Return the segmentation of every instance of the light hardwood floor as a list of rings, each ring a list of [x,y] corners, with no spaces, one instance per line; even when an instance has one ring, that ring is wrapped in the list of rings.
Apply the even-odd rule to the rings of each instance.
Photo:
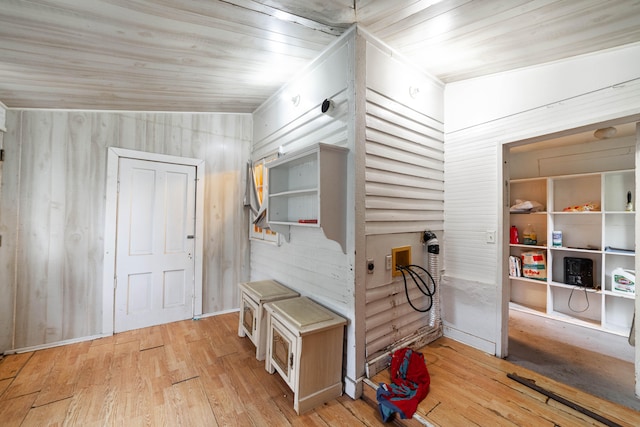
[[[264,363],[255,360],[255,349],[247,338],[237,337],[238,313],[231,313],[192,321],[184,321],[122,333],[106,338],[28,353],[7,356],[0,363],[0,426],[43,426],[47,425],[94,426],[306,426],[382,426],[377,411],[362,400],[352,400],[345,395],[301,416],[294,413],[292,393],[277,374],[271,375],[264,370]]]
[[[277,374],[271,375],[264,370],[264,364],[255,360],[255,349],[247,338],[237,337],[238,313],[230,313],[194,321],[184,321],[118,334],[112,337],[6,357],[0,363],[0,426],[39,426],[54,425],[89,426],[121,425],[178,426],[383,426],[377,409],[365,400],[354,400],[343,396],[301,416],[294,413],[292,393]],[[601,425],[507,378],[506,373],[515,372],[522,376],[536,379],[538,385],[549,388],[623,425],[640,425],[640,415],[630,409],[600,400],[568,387],[562,386],[524,369],[443,337],[423,349],[431,376],[431,391],[419,408],[418,414],[433,426],[499,425],[524,426],[552,425],[570,426]],[[388,382],[388,372],[381,372],[373,381]],[[369,400],[373,391],[365,386]],[[417,425],[414,419],[406,425]]]
[[[600,426],[605,425],[540,393],[509,378],[506,374],[515,374],[521,377],[534,380],[536,385],[585,408],[611,421],[611,426],[640,426],[640,413],[625,406],[604,400],[550,379],[527,369],[464,345],[447,338],[440,338],[419,350],[424,354],[431,379],[430,393],[419,405],[417,415],[432,426],[563,426]],[[374,376],[373,383],[389,382],[390,375],[387,369]],[[375,395],[368,392],[365,397],[375,400]],[[411,426],[420,424],[412,422]]]

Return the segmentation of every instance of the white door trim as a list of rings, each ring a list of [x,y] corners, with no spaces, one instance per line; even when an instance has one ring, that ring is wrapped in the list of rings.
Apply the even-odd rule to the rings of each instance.
[[[112,335],[114,331],[114,309],[115,299],[114,290],[116,251],[117,192],[118,188],[118,173],[119,161],[121,157],[134,159],[186,165],[196,167],[196,214],[194,259],[195,263],[194,282],[194,317],[202,315],[203,261],[203,229],[204,203],[204,160],[159,154],[119,148],[109,147],[107,155],[107,168],[105,214],[103,277],[102,320],[102,334]]]

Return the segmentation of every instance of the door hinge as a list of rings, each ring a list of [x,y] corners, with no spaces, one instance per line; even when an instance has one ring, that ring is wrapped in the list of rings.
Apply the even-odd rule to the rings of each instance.
[[[4,149],[0,149],[0,161],[4,161],[5,150]]]
[[[114,289],[117,289],[117,276],[114,276]]]
[[[117,190],[116,190],[118,194],[120,191],[120,180],[118,180],[117,183]]]

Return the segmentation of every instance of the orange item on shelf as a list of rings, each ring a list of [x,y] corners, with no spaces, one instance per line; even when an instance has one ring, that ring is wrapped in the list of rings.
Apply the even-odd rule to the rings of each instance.
[[[563,212],[583,212],[596,211],[600,211],[600,207],[599,203],[593,202],[589,202],[582,205],[578,205],[567,207],[563,209]]]

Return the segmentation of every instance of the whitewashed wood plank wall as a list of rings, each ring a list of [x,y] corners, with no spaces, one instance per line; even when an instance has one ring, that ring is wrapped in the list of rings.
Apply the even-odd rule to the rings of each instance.
[[[204,277],[203,313],[211,313],[237,308],[236,283],[247,279],[249,258],[247,212],[243,206],[245,167],[250,155],[252,118],[246,114],[135,113],[30,110],[8,110],[8,132],[4,141],[7,159],[0,202],[0,225],[3,236],[3,245],[0,252],[0,292],[5,296],[0,316],[0,350],[33,346],[90,336],[101,333],[103,240],[105,209],[106,163],[107,148],[111,146],[205,160]],[[15,314],[12,308],[15,292]]]
[[[291,228],[291,241],[280,246],[259,241],[251,242],[251,280],[274,279],[330,307],[350,320],[347,330],[347,393],[353,393],[353,383],[364,373],[365,342],[372,344],[373,352],[414,333],[428,322],[428,315],[415,312],[407,304],[401,282],[392,279],[383,267],[384,254],[377,251],[407,244],[417,245],[416,257],[420,258],[421,244],[419,240],[422,231],[431,230],[442,233],[443,228],[443,85],[392,56],[391,50],[359,27],[334,44],[298,79],[291,82],[254,113],[254,144],[252,158],[257,160],[279,150],[286,152],[318,142],[327,142],[349,148],[349,178],[345,185],[349,202],[347,214],[347,252],[342,253],[338,244],[327,240],[320,230]],[[376,258],[380,267],[373,276],[365,274],[365,254]],[[322,115],[319,105],[324,98],[332,99],[336,106],[330,114]],[[300,103],[295,107],[290,99],[298,95]],[[415,288],[410,294],[419,302]],[[412,94],[411,87],[420,89]]]
[[[435,232],[442,240],[444,227],[444,178],[443,85],[411,67],[407,62],[397,58],[382,44],[368,35],[366,68],[365,169],[365,226],[367,259],[377,260],[377,270],[366,276],[365,350],[367,359],[374,357],[380,352],[430,326],[430,314],[415,311],[406,300],[403,277],[393,277],[385,268],[384,257],[390,253],[393,247],[412,246],[412,262],[427,268],[425,249],[421,241],[422,233],[427,230]],[[416,307],[425,308],[428,302],[409,279],[409,296]]]
[[[350,58],[351,43],[341,43],[310,67],[308,72],[273,96],[254,113],[254,138],[252,158],[256,160],[279,151],[285,153],[295,151],[318,142],[328,143],[354,149],[348,138],[349,128],[352,124],[350,106],[353,96],[348,87],[348,74],[352,65]],[[353,280],[353,267],[348,256],[343,253],[338,243],[326,239],[321,230],[291,227],[290,242],[279,245],[257,241],[251,242],[251,280],[274,279],[304,294],[309,295],[349,318],[353,305],[353,294],[349,290]],[[324,99],[332,99],[335,105],[331,112],[323,114],[320,108]],[[350,240],[347,253],[353,252],[353,239]],[[295,106],[291,99],[299,95],[299,103]],[[344,182],[344,191],[348,190],[349,184]]]
[[[254,112],[254,141],[252,159],[257,160],[279,151],[286,154],[319,142],[345,147],[350,150],[347,159],[347,179],[343,189],[347,195],[347,205],[345,219],[347,227],[346,255],[338,243],[327,239],[320,229],[291,227],[289,243],[283,240],[281,245],[253,240],[251,244],[251,280],[274,279],[328,307],[349,320],[346,335],[346,362],[347,394],[354,396],[352,379],[356,378],[354,361],[356,326],[354,320],[355,297],[354,292],[355,273],[354,262],[354,150],[354,51],[353,31],[350,31],[330,47],[295,79],[275,94]],[[321,113],[321,105],[325,98],[334,101],[334,108],[325,114]]]
[[[446,94],[447,112],[445,144],[445,175],[446,249],[445,256],[446,274],[443,278],[442,311],[445,334],[491,353],[501,354],[506,340],[501,322],[506,315],[502,282],[504,273],[501,244],[486,243],[485,230],[497,230],[497,242],[502,242],[507,231],[503,219],[503,200],[502,145],[510,142],[540,140],[566,131],[613,120],[637,120],[640,116],[640,72],[633,64],[640,50],[638,46],[516,72],[449,85]],[[469,114],[468,105],[485,106],[474,116]],[[577,67],[579,71],[579,85],[575,85]],[[533,98],[537,105],[530,104]]]

